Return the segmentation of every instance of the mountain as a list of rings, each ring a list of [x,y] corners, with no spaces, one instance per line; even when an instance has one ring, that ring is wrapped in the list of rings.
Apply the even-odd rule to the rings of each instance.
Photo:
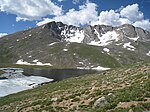
[[[82,28],[70,25],[67,25],[60,22],[50,22],[50,23],[34,28],[19,32],[9,35],[0,38],[0,63],[12,63],[32,65],[48,65],[55,68],[61,67],[74,68],[78,67],[83,68],[91,68],[100,66],[113,68],[116,67],[134,63],[140,61],[145,61],[150,62],[150,32],[144,30],[133,26],[128,24],[116,27],[108,26],[104,25],[88,26]]]
[[[82,76],[74,78],[66,79],[62,81],[52,83],[35,88],[30,90],[24,91],[4,97],[0,97],[0,112],[149,112],[150,110],[150,63],[137,63],[133,65],[126,67],[120,67],[116,69],[95,74]]]
[[[128,24],[116,27],[102,25],[79,27],[64,24],[60,22],[50,22],[50,23],[6,36],[0,38],[0,67],[18,67],[19,64],[28,65],[38,65],[55,68],[88,68],[104,70],[112,69],[108,71],[104,71],[99,73],[81,76],[43,85],[32,89],[9,95],[4,97],[0,97],[0,112],[45,112],[49,111],[56,112],[72,111],[87,112],[146,112],[150,110],[150,72],[150,32],[141,29]]]

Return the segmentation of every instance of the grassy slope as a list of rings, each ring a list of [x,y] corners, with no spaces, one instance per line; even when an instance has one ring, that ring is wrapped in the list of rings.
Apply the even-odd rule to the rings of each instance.
[[[127,112],[132,109],[132,111],[137,112],[142,112],[146,110],[150,109],[150,64],[143,64],[137,64],[137,65],[120,68],[105,72],[97,74],[89,75],[81,77],[73,78],[41,86],[34,89],[25,91],[15,94],[10,95],[6,97],[0,98],[0,112],[12,112],[16,111],[33,112],[40,112],[43,110],[47,110],[51,112],[65,111],[72,111],[79,110],[77,111],[102,112]],[[103,107],[94,107],[92,103],[102,96],[106,97],[106,99],[109,103]],[[112,96],[107,94],[112,93]],[[123,102],[125,103],[118,103]]]
[[[33,51],[35,56],[31,59],[26,55],[26,51],[19,51],[17,52],[22,52],[22,54],[24,57],[23,59],[28,62],[32,62],[35,59],[39,59],[41,62],[46,63],[48,62],[52,64],[51,68],[68,68],[85,67],[89,67],[94,65],[96,66],[101,65],[99,66],[114,68],[120,66],[119,62],[116,59],[109,55],[105,53],[102,53],[101,50],[102,48],[94,46],[90,46],[85,44],[71,43],[67,43],[61,42],[56,44],[55,44],[50,47],[46,47],[47,45],[47,43],[45,47],[41,48],[41,51],[45,51],[43,53],[39,53],[36,49]],[[15,60],[21,59],[17,57],[20,55],[18,54],[13,54],[12,56],[9,50],[7,52],[3,52],[7,50],[1,49],[0,48],[0,53],[2,53],[2,55],[0,57],[0,67],[10,66],[11,67],[16,66],[17,68],[17,65],[13,65],[12,63],[14,61],[14,64],[16,62]],[[13,52],[13,49],[11,52],[16,53],[16,49],[14,49],[15,51]],[[64,49],[68,49],[68,51],[64,51]],[[29,66],[34,68],[36,66]],[[21,66],[24,67],[28,67],[26,66]],[[81,64],[81,62],[83,63],[85,64]]]
[[[1,69],[0,71],[0,75],[4,73]]]
[[[73,55],[73,52],[77,53],[77,54],[81,59],[82,57],[82,60],[86,59],[90,61],[92,63],[96,63],[101,65],[101,66],[113,68],[120,66],[120,65],[117,61],[116,59],[109,55],[105,53],[102,53],[100,47],[92,46],[84,44],[81,44],[80,48],[79,45],[80,44],[77,44],[73,43],[75,44],[70,44],[70,47],[71,51],[70,51]]]
[[[10,51],[2,46],[0,48],[0,63],[9,63],[13,60],[10,60],[15,57],[11,52],[10,54]]]

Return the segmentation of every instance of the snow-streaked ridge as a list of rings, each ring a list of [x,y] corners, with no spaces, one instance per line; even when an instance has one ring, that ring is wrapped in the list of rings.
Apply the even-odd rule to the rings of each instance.
[[[75,42],[80,43],[84,40],[85,34],[84,36],[84,31],[82,30],[77,29],[75,30],[72,29],[72,30],[67,31],[67,29],[64,29],[61,33],[61,35],[65,37],[65,39],[64,40],[68,42]]]
[[[115,41],[115,42],[119,40],[119,36],[118,38],[119,34],[118,34],[114,31],[108,31],[108,32],[104,34],[103,33],[101,37],[97,30],[95,30],[95,34],[96,33],[99,40],[100,41],[95,41],[95,40],[90,42],[89,44],[91,45],[100,46],[105,46],[110,44]]]

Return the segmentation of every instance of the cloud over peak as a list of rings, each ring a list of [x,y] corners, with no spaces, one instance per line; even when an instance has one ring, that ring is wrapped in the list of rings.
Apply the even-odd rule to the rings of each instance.
[[[98,12],[96,11],[97,7],[97,5],[93,3],[87,2],[83,5],[79,6],[79,10],[71,9],[65,14],[63,15],[57,16],[51,19],[50,17],[50,19],[46,18],[44,18],[44,21],[38,23],[37,25],[41,25],[48,22],[53,21],[60,21],[66,24],[77,26],[88,24],[90,24],[91,21],[96,21],[97,19]]]
[[[97,20],[92,22],[91,25],[103,24],[106,25],[118,26],[124,24],[131,24],[137,27],[140,27],[146,30],[150,31],[150,23],[149,19],[144,19],[144,15],[139,9],[139,5],[137,4],[131,4],[133,5],[129,5],[125,7],[122,7],[116,10],[112,10],[106,11],[108,10],[104,11],[100,12],[100,13]]]
[[[125,24],[131,24],[137,27],[140,27],[146,30],[150,31],[150,23],[149,19],[144,19],[144,14],[139,10],[139,6],[138,4],[134,4],[126,6],[127,7],[122,6],[118,9],[114,10],[108,10],[100,12],[98,16],[97,6],[98,7],[95,3],[92,3],[88,1],[83,5],[79,6],[79,10],[71,9],[65,14],[64,15],[56,16],[53,18],[43,18],[43,21],[42,21],[37,24],[38,26],[44,24],[48,22],[55,21],[60,21],[67,24],[72,25],[78,26],[83,25],[89,24],[93,26],[93,25],[97,25],[99,24],[117,26]]]
[[[140,11],[139,10],[139,5],[137,4],[132,4],[134,5],[129,5],[122,9],[120,12],[121,17],[127,18],[128,20],[134,22],[138,21],[143,20],[144,16],[142,12]]]
[[[123,6],[115,10],[112,9],[103,11],[102,12],[98,12],[97,7],[99,6],[95,3],[93,3],[88,0],[81,5],[78,6],[78,9],[72,8],[68,10],[63,11],[62,7],[59,6],[50,0],[16,0],[15,2],[12,0],[0,0],[0,11],[16,15],[16,21],[27,20],[31,21],[35,20],[39,20],[41,21],[37,23],[38,26],[52,21],[60,21],[66,24],[77,26],[84,25],[95,25],[102,24],[107,25],[118,26],[124,24],[131,24],[137,27],[140,27],[146,30],[150,31],[150,20],[144,17],[144,13],[140,11],[139,6],[137,3],[131,5]],[[72,0],[73,3],[77,6],[81,1],[79,0]],[[68,2],[66,1],[68,0],[57,0],[57,2],[61,3],[64,1]],[[50,15],[50,18],[46,18],[45,16],[49,17]],[[64,12],[66,13],[61,13]]]

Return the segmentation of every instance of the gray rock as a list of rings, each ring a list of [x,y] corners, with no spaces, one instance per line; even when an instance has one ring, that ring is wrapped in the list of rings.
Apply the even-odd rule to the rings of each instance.
[[[140,39],[138,40],[145,42],[146,41],[150,41],[150,33],[140,28],[136,28],[135,31],[136,31],[138,36],[139,36]]]
[[[57,101],[58,100],[57,96],[56,98],[52,98],[51,101]]]
[[[94,106],[97,107],[102,107],[106,105],[107,103],[108,105],[108,103],[105,97],[102,97],[98,99],[94,102]]]
[[[137,35],[135,29],[135,27],[131,25],[127,24],[123,25],[120,27],[122,30],[125,36],[130,37],[136,37]]]

